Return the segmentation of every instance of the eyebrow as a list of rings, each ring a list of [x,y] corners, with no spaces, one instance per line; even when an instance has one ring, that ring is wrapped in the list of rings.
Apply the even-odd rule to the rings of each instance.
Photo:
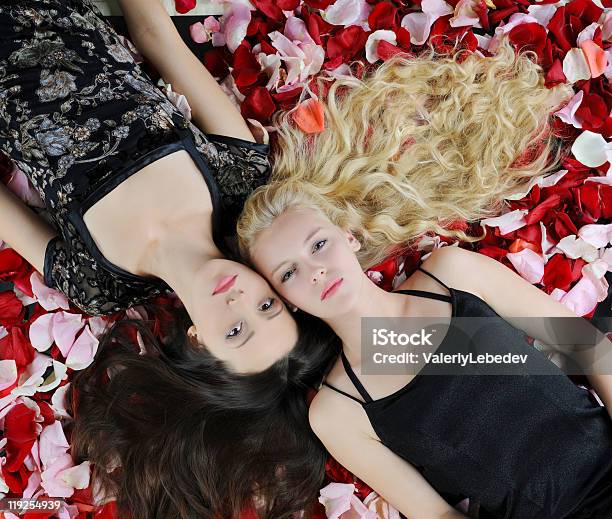
[[[307,236],[303,243],[304,244],[305,244],[315,235],[323,228],[319,227],[312,232]],[[273,275],[288,261],[285,261],[281,263],[272,271],[271,276],[275,276]]]
[[[254,336],[255,332],[251,330],[251,332],[245,339],[237,348],[241,348],[248,341]],[[267,317],[267,321],[273,319],[283,312],[283,306],[281,306],[281,308],[276,313],[272,315]]]

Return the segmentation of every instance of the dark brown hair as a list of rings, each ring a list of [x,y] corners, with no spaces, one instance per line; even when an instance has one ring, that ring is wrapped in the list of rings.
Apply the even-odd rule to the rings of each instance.
[[[234,518],[246,507],[253,507],[261,518],[287,518],[302,510],[308,517],[324,480],[325,450],[309,427],[306,393],[320,382],[327,367],[340,350],[339,340],[327,325],[315,318],[299,312],[297,319],[300,339],[289,354],[260,374],[238,375],[202,347],[193,346],[185,331],[189,323],[184,313],[175,321],[162,344],[143,321],[120,321],[102,338],[98,354],[93,364],[73,379],[70,401],[75,418],[71,452],[78,463],[88,458],[93,464],[93,477],[104,493],[116,496],[120,517],[132,516],[136,519]],[[136,340],[137,334],[145,353],[141,355]]]

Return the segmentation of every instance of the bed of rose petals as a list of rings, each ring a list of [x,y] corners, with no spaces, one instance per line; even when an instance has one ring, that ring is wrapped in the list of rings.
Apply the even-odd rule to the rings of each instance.
[[[564,81],[573,85],[575,93],[569,104],[555,114],[555,126],[572,143],[572,155],[553,176],[535,180],[523,194],[509,201],[506,213],[483,221],[488,237],[472,248],[499,260],[583,317],[590,318],[609,290],[605,275],[612,267],[612,144],[607,141],[612,132],[610,77],[612,73],[612,0],[534,1],[520,0],[426,0],[417,1],[315,0],[215,0],[224,4],[225,14],[219,18],[209,17],[191,26],[191,36],[196,42],[212,44],[201,59],[253,125],[271,131],[270,120],[275,111],[296,106],[294,121],[306,132],[320,132],[326,122],[312,82],[321,73],[346,74],[353,63],[374,64],[401,52],[415,53],[429,40],[440,50],[449,50],[456,38],[464,48],[484,56],[495,51],[500,34],[508,34],[514,45],[536,51],[549,87]],[[92,363],[105,322],[123,317],[151,318],[141,306],[107,320],[83,315],[61,294],[44,286],[41,276],[16,253],[0,242],[0,283],[5,283],[0,303],[0,497],[54,497],[66,501],[58,512],[44,514],[24,513],[22,517],[113,518],[113,502],[100,506],[87,461],[75,466],[70,455],[71,417],[65,401],[72,373]],[[400,514],[330,457],[327,465],[328,485],[321,490],[319,516],[333,518],[398,518]],[[417,253],[407,257],[393,257],[367,272],[370,277],[386,289],[397,286],[419,261],[437,247],[461,244],[434,236],[420,241]],[[5,161],[0,163],[0,178],[32,207],[43,207],[24,175]],[[183,97],[167,90],[170,99],[189,116],[189,108]],[[187,13],[195,7],[196,0],[176,0],[177,11]],[[456,221],[456,227],[478,231],[474,225]],[[5,519],[15,519],[18,514],[6,512]],[[467,500],[457,506],[466,512]]]

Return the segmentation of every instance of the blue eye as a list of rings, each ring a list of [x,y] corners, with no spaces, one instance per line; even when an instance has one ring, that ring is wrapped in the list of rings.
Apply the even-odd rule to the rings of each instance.
[[[289,280],[292,276],[295,271],[295,267],[291,267],[293,268],[289,270],[284,273],[281,278],[281,283],[283,283]]]
[[[237,325],[232,327],[226,335],[226,339],[232,339],[238,336],[242,333],[243,324],[242,321]]]
[[[276,301],[276,299],[272,297],[269,297],[261,306],[260,304],[259,310],[265,312],[271,309],[274,305]]]
[[[313,247],[313,252],[317,252],[319,250],[324,246],[327,241],[326,239],[322,240],[316,241]]]

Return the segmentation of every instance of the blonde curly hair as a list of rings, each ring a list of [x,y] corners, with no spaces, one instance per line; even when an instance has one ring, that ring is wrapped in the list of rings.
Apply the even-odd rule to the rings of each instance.
[[[495,55],[486,57],[459,51],[442,56],[430,45],[417,57],[397,56],[365,74],[363,78],[341,77],[326,86],[324,77],[318,79],[319,92],[330,89],[324,97],[325,131],[307,135],[292,122],[291,111],[280,112],[274,120],[278,135],[271,182],[257,189],[246,203],[238,224],[239,245],[246,259],[258,235],[288,208],[308,207],[319,210],[338,226],[353,231],[363,244],[358,257],[363,268],[379,263],[399,246],[406,247],[419,236],[432,233],[472,242],[482,239],[484,235],[473,237],[460,230],[447,228],[450,222],[460,219],[475,221],[500,214],[505,198],[525,188],[531,178],[553,172],[567,152],[560,139],[552,133],[551,113],[574,94],[570,85],[560,85],[550,89],[545,86],[541,67],[530,57],[538,58],[532,51],[516,52],[504,36]]]

